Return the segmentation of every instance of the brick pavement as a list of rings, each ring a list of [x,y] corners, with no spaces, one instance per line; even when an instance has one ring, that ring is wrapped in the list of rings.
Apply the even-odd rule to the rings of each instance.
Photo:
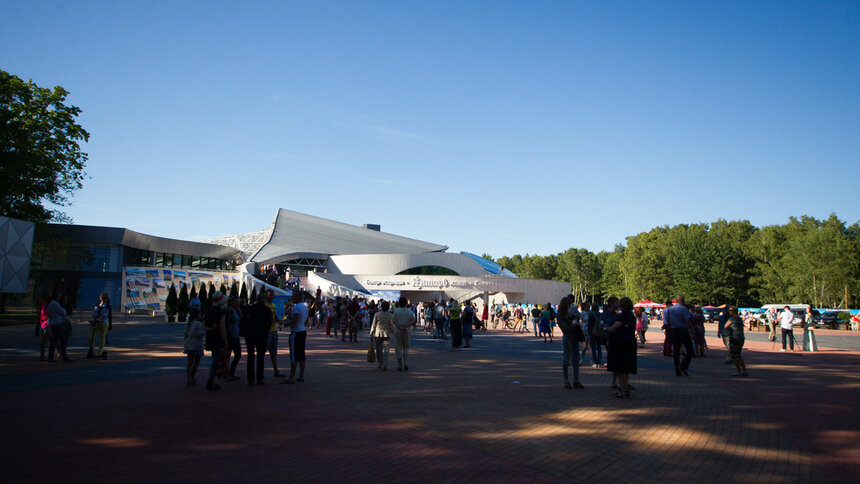
[[[484,481],[513,482],[601,482],[629,478],[647,482],[688,479],[704,482],[857,482],[860,442],[858,412],[860,352],[832,351],[804,355],[770,352],[770,344],[751,343],[746,355],[752,376],[747,379],[729,378],[715,339],[709,357],[694,359],[691,378],[677,378],[656,344],[640,352],[640,374],[630,380],[637,386],[630,400],[614,399],[606,371],[582,368],[583,391],[561,388],[560,343],[546,344],[531,337],[493,332],[477,336],[472,350],[453,351],[447,345],[417,334],[409,373],[381,372],[365,361],[366,340],[354,346],[312,332],[309,338],[309,367],[305,383],[256,387],[239,382],[223,383],[219,392],[184,386],[184,363],[178,326],[152,325],[116,335],[110,360],[61,364],[33,363],[36,350],[5,352],[0,359],[0,390],[6,435],[0,456],[9,481],[39,482],[61,475],[69,482],[235,481],[363,482],[380,479],[398,482]],[[197,379],[204,381],[207,369],[202,367]]]

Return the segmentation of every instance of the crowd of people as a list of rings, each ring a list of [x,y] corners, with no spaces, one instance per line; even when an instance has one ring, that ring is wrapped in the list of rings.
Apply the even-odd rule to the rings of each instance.
[[[630,375],[637,375],[637,350],[647,345],[646,334],[653,318],[661,320],[664,332],[663,355],[673,359],[676,376],[688,376],[692,358],[705,356],[704,317],[701,308],[686,304],[684,297],[665,302],[666,309],[651,312],[634,306],[629,298],[610,297],[602,307],[596,303],[575,304],[573,295],[564,298],[556,305],[483,305],[480,310],[474,301],[435,300],[414,304],[402,297],[394,304],[357,297],[323,298],[320,289],[314,296],[297,288],[283,308],[283,317],[279,318],[272,290],[261,291],[254,302],[215,291],[209,308],[202,312],[199,302],[192,300],[185,330],[186,385],[197,385],[196,374],[205,350],[212,356],[206,386],[210,390],[221,389],[216,380],[237,381],[236,371],[242,357],[243,338],[247,360],[247,384],[265,385],[264,368],[267,354],[275,377],[284,378],[280,383],[291,384],[304,381],[306,366],[305,349],[308,329],[324,329],[326,336],[351,344],[359,342],[359,335],[369,330],[370,357],[380,371],[388,371],[390,347],[394,345],[398,371],[409,372],[408,360],[413,328],[422,328],[438,342],[449,342],[454,349],[470,347],[475,331],[486,331],[489,324],[513,321],[512,329],[521,333],[529,332],[529,322],[536,338],[552,344],[556,325],[561,330],[563,387],[569,389],[585,389],[580,380],[580,367],[588,362],[594,368],[603,368],[612,373],[612,386],[618,398],[630,398]],[[72,327],[65,295],[55,294],[44,298],[40,305],[38,332],[41,336],[40,360],[71,362],[67,349]],[[726,364],[734,363],[736,376],[749,376],[742,354],[745,328],[753,328],[755,315],[727,305],[717,318],[717,335],[726,346]],[[109,296],[102,292],[92,311],[87,358],[106,359],[105,345],[113,320]],[[781,312],[771,309],[764,315],[771,329],[770,339],[776,342],[776,325],[781,327],[782,351],[793,351],[795,346],[794,329],[799,321],[788,305]],[[802,349],[817,351],[812,310],[808,308],[800,326],[803,332]],[[279,368],[278,333],[285,329],[289,338],[290,375]]]

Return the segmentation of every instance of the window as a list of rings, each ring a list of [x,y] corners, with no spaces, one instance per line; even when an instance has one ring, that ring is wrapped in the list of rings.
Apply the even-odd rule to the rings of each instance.
[[[441,266],[421,266],[408,269],[400,272],[396,275],[442,275],[455,276],[459,274],[454,271]]]

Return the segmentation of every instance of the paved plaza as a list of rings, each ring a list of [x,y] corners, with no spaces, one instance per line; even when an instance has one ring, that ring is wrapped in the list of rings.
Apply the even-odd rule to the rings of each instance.
[[[498,331],[477,334],[470,349],[455,350],[417,331],[408,372],[380,371],[366,361],[367,337],[357,344],[344,343],[317,330],[309,331],[307,381],[281,386],[267,361],[266,386],[246,386],[244,356],[237,373],[243,380],[221,383],[222,391],[204,390],[209,358],[203,359],[196,388],[184,385],[183,325],[140,320],[117,322],[110,336],[110,360],[85,360],[85,324],[77,324],[71,342],[73,363],[38,362],[38,341],[29,325],[0,328],[0,393],[4,435],[0,458],[6,482],[472,482],[860,482],[860,354],[855,333],[819,330],[820,337],[836,347],[817,353],[783,353],[756,335],[748,339],[746,355],[750,378],[733,378],[710,325],[708,357],[693,359],[690,377],[675,377],[671,360],[661,355],[662,332],[654,328],[648,333],[651,343],[639,352],[639,374],[630,379],[636,387],[630,400],[615,398],[608,372],[586,366],[582,371],[583,391],[562,388],[560,338],[549,344],[530,336]],[[282,336],[280,366],[288,368],[287,339]]]

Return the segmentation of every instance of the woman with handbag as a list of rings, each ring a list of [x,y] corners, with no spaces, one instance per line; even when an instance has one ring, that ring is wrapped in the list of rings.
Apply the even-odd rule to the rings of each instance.
[[[562,333],[563,361],[562,365],[564,381],[564,388],[569,389],[575,388],[582,389],[585,387],[579,382],[579,361],[580,343],[584,338],[579,320],[573,321],[570,314],[571,300],[567,297],[563,297],[558,306],[557,321]],[[573,384],[570,383],[568,366],[573,366]]]
[[[393,314],[389,311],[390,305],[388,301],[382,301],[381,306],[381,311],[376,312],[373,318],[371,326],[370,335],[375,344],[376,356],[376,360],[378,364],[378,370],[387,371],[387,367],[390,344],[394,331]]]

